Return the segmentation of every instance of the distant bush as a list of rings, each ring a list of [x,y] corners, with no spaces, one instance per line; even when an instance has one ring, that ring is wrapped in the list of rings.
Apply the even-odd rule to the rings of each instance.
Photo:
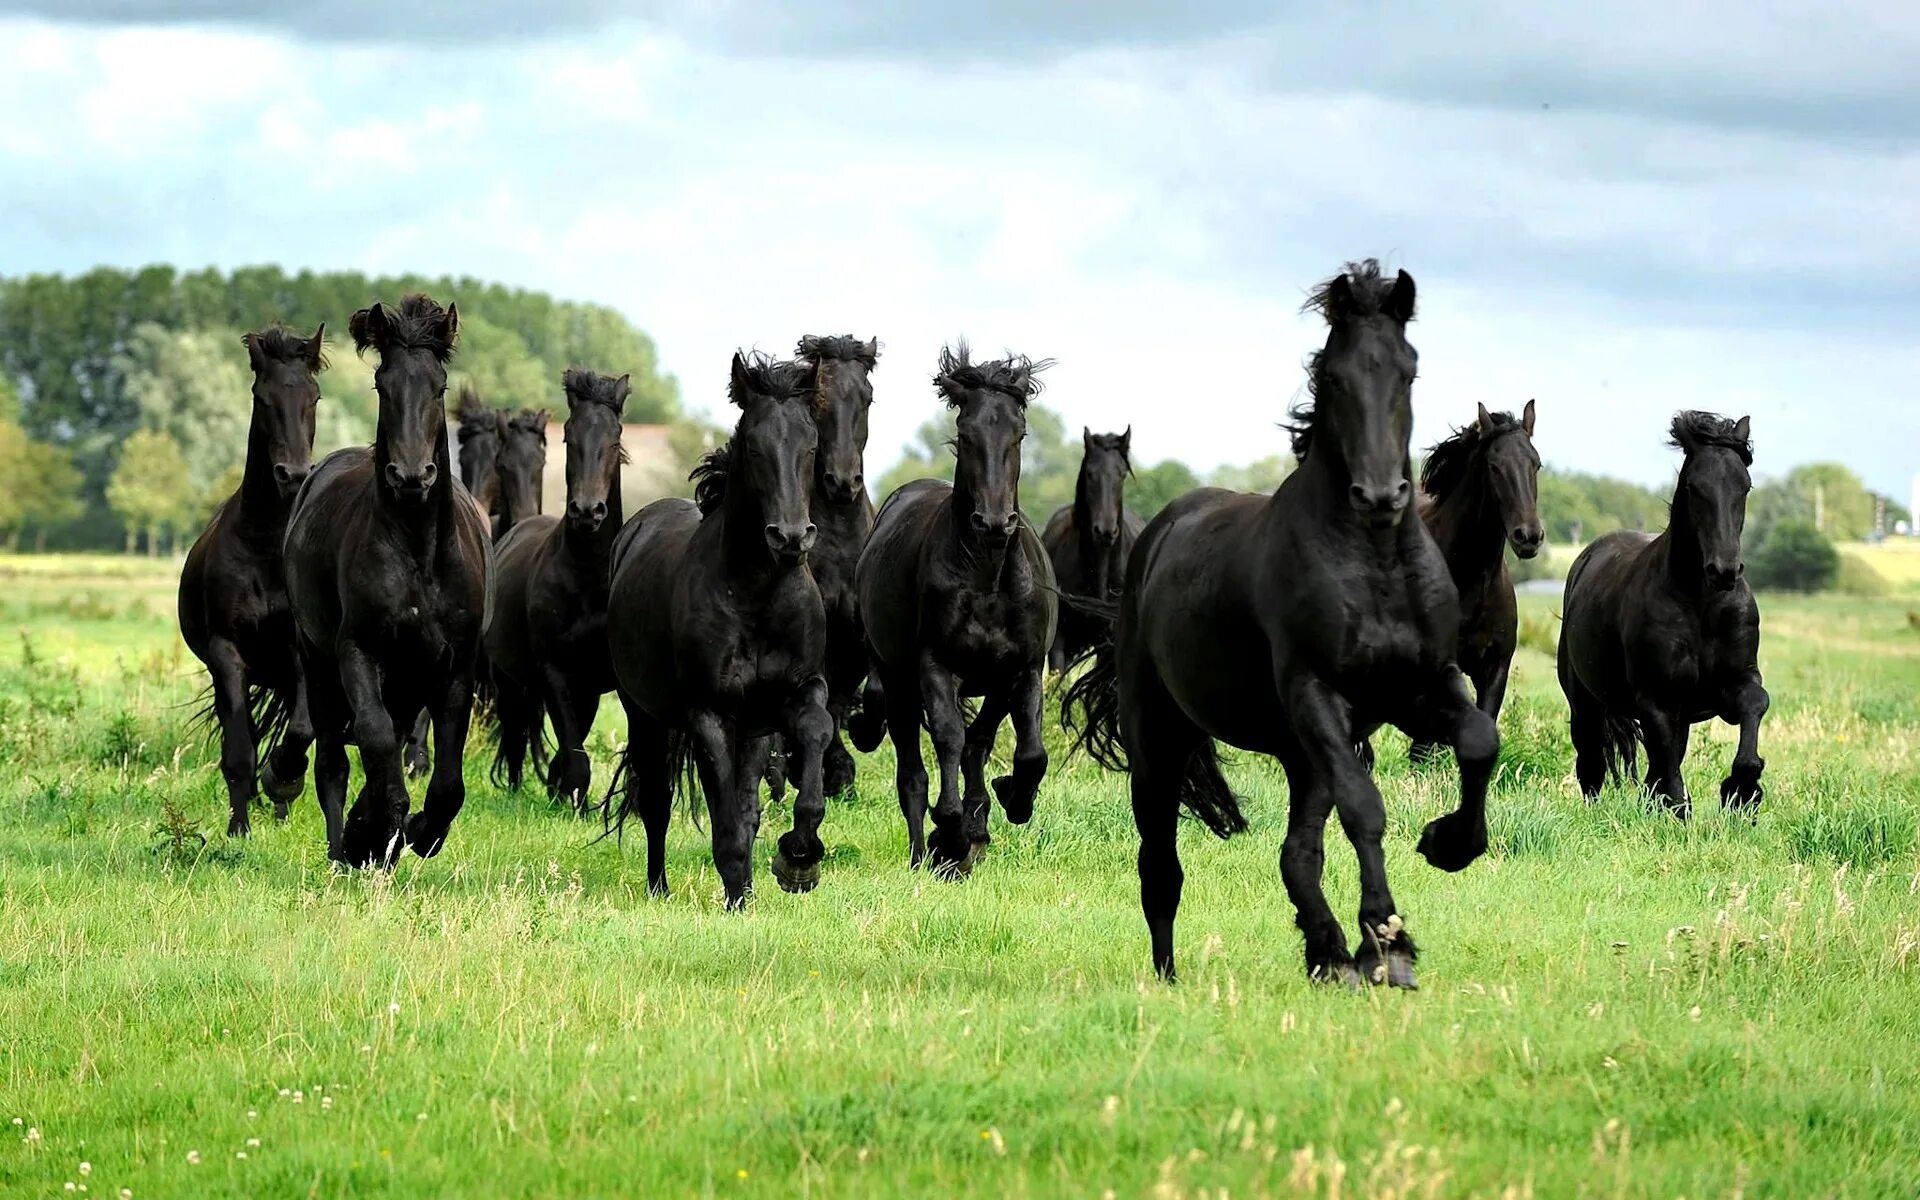
[[[1798,520],[1783,520],[1772,525],[1748,557],[1749,580],[1758,589],[1800,592],[1818,592],[1833,588],[1841,569],[1841,557],[1830,541],[1809,522]]]
[[[1862,558],[1853,553],[1840,553],[1835,589],[1847,595],[1863,597],[1878,597],[1887,595],[1892,591],[1890,582]]]
[[[1507,558],[1511,578],[1518,583],[1550,578],[1561,578],[1564,573],[1555,569],[1553,565],[1553,552],[1550,546],[1543,545],[1537,555],[1531,560],[1520,559],[1508,549]]]

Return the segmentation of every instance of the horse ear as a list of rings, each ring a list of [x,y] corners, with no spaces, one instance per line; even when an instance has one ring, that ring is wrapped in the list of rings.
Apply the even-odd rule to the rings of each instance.
[[[256,374],[261,371],[265,362],[265,356],[259,340],[254,332],[243,333],[241,340],[248,352],[250,367]]]
[[[1395,284],[1382,309],[1400,324],[1404,325],[1413,319],[1416,305],[1416,292],[1414,278],[1403,269],[1398,272]]]
[[[730,366],[729,400],[736,405],[744,408],[752,387],[752,380],[745,361],[737,349],[732,358]]]
[[[534,427],[537,432],[544,436],[547,429],[550,415],[547,410],[542,409],[535,412]]]
[[[1751,425],[1750,416],[1742,416],[1736,424],[1734,430],[1735,437],[1742,442],[1750,441],[1751,431]]]
[[[1091,450],[1093,446],[1094,438],[1089,427],[1083,425],[1083,448],[1087,450]]]
[[[865,346],[865,352],[867,356],[877,364],[877,360],[881,351],[881,347],[877,336],[869,339]]]
[[[323,320],[316,328],[313,334],[305,344],[305,361],[311,371],[317,373],[325,369],[325,341],[326,325]]]
[[[457,302],[450,302],[446,308],[443,323],[444,341],[450,350],[455,347],[458,337],[459,317],[457,307]]]
[[[1346,316],[1353,305],[1353,295],[1350,279],[1343,273],[1334,277],[1327,287],[1325,301],[1325,315],[1330,323]]]
[[[1494,419],[1484,403],[1479,403],[1477,414],[1477,426],[1479,433],[1483,436],[1490,436],[1494,431]]]
[[[1524,408],[1522,422],[1525,433],[1531,438],[1534,433],[1536,425],[1536,400],[1530,399]]]
[[[1123,454],[1130,454],[1131,436],[1131,425],[1129,424],[1120,436],[1120,446]]]
[[[615,411],[619,415],[624,415],[624,407],[631,391],[630,374],[624,374],[616,380],[613,390],[613,398]]]
[[[389,312],[383,302],[376,301],[367,307],[355,312],[350,319],[349,330],[358,352],[363,353],[367,349],[378,344],[384,339],[388,326]]]

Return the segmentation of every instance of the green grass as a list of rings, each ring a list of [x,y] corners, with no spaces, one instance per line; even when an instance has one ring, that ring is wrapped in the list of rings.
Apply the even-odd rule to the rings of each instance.
[[[260,818],[251,843],[226,842],[218,771],[184,719],[201,679],[175,646],[167,565],[53,560],[30,573],[0,559],[0,1117],[0,1196],[52,1195],[85,1183],[93,1196],[892,1195],[1250,1196],[1911,1195],[1920,1176],[1920,830],[1920,639],[1901,601],[1766,599],[1768,801],[1756,825],[1723,817],[1711,801],[1732,749],[1730,730],[1702,730],[1688,768],[1701,815],[1683,827],[1624,791],[1587,806],[1576,795],[1550,657],[1553,604],[1528,600],[1533,635],[1517,666],[1488,858],[1458,877],[1431,871],[1411,851],[1421,823],[1453,802],[1451,769],[1409,770],[1402,740],[1381,739],[1395,895],[1423,949],[1421,992],[1350,994],[1310,987],[1276,866],[1286,790],[1270,764],[1234,759],[1254,829],[1228,844],[1186,826],[1180,986],[1149,977],[1124,780],[1058,759],[1031,827],[997,827],[988,861],[961,885],[910,874],[886,755],[863,760],[860,797],[829,809],[831,857],[817,893],[788,897],[768,880],[746,914],[726,915],[701,832],[680,819],[671,846],[672,899],[647,899],[642,858],[536,799],[489,788],[479,746],[469,756],[470,800],[442,857],[379,876],[330,870],[310,797],[284,828]],[[1328,883],[1340,911],[1355,907],[1354,859],[1337,830],[1329,834]],[[602,779],[619,732],[611,707],[593,746]]]

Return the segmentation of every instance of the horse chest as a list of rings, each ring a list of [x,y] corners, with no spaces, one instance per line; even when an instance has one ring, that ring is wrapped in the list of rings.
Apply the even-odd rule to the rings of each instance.
[[[1370,580],[1357,580],[1347,591],[1348,604],[1336,638],[1336,665],[1344,672],[1369,674],[1414,664],[1421,659],[1422,639],[1405,586],[1395,577],[1385,576]]]

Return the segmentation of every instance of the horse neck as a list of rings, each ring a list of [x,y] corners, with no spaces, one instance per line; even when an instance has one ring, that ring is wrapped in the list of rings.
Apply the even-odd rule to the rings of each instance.
[[[1671,503],[1668,528],[1653,541],[1670,585],[1681,590],[1695,590],[1703,581],[1703,556],[1691,521],[1690,506],[1685,488],[1677,483]]]
[[[1468,584],[1497,575],[1503,564],[1506,535],[1503,516],[1487,482],[1482,462],[1476,461],[1459,487],[1450,495],[1435,503],[1427,520],[1428,527],[1440,549],[1457,587],[1465,593]]]
[[[247,451],[240,490],[238,510],[242,527],[270,535],[284,530],[291,508],[291,500],[283,499],[273,476],[273,464],[267,435],[257,418],[250,426]]]

